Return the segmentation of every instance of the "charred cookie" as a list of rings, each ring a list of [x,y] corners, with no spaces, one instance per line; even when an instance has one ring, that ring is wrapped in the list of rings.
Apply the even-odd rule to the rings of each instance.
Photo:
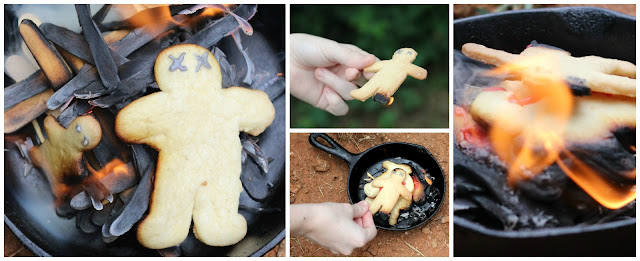
[[[193,219],[193,231],[198,239],[210,246],[225,246],[235,244],[245,236],[247,229],[246,219],[238,213],[239,201],[242,185],[240,180],[242,148],[239,137],[240,130],[256,136],[261,133],[273,122],[275,110],[267,95],[262,91],[238,87],[221,88],[221,74],[219,64],[209,50],[193,44],[179,44],[166,49],[159,54],[154,67],[156,80],[161,91],[142,97],[122,109],[116,117],[116,131],[119,137],[130,143],[145,143],[159,151],[157,167],[149,214],[139,225],[137,237],[141,244],[149,248],[160,249],[180,244],[186,237]]]
[[[358,89],[350,92],[351,97],[363,102],[375,94],[374,100],[384,104],[389,105],[393,102],[393,95],[405,80],[407,76],[422,80],[426,79],[427,75],[427,70],[416,65],[412,64],[417,55],[416,51],[410,48],[402,48],[395,52],[391,60],[379,61],[364,69],[364,72],[374,72],[376,73],[365,85]]]
[[[90,115],[84,115],[76,118],[66,129],[59,124],[53,116],[47,116],[44,121],[44,129],[49,138],[38,147],[33,147],[30,151],[30,156],[36,166],[42,168],[48,179],[52,187],[54,194],[59,197],[65,193],[62,183],[65,178],[77,176],[83,172],[82,156],[84,151],[90,150],[96,147],[102,136],[101,128],[97,120]]]

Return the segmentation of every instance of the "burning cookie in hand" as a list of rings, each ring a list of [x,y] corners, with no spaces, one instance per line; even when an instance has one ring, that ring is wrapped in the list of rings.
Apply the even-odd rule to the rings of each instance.
[[[364,72],[375,72],[376,74],[363,86],[359,89],[349,92],[352,98],[365,102],[369,97],[374,96],[374,100],[384,104],[389,105],[393,102],[393,95],[404,81],[408,75],[417,79],[422,80],[426,79],[427,75],[427,70],[411,63],[417,58],[417,52],[410,48],[402,48],[395,52],[391,60],[379,61],[364,69]]]
[[[239,137],[240,130],[256,136],[261,133],[273,122],[275,110],[265,92],[238,87],[221,88],[221,74],[218,62],[209,50],[193,44],[179,44],[166,49],[159,54],[154,67],[156,80],[161,91],[138,99],[121,110],[116,118],[116,132],[124,141],[147,144],[160,151],[149,214],[138,227],[138,240],[146,247],[156,249],[165,248],[179,244],[186,238],[193,218],[193,231],[198,239],[210,246],[223,246],[235,244],[245,236],[248,227],[244,217],[238,213],[239,201],[242,185],[240,180],[242,148]]]
[[[60,186],[65,178],[77,176],[83,173],[85,169],[82,162],[83,152],[90,150],[96,147],[100,141],[102,136],[102,130],[97,120],[89,115],[78,117],[70,123],[68,130],[60,125],[53,116],[47,116],[44,121],[44,128],[49,138],[38,147],[31,148],[30,152],[30,156],[34,164],[43,169],[52,187],[53,193],[58,197],[62,196],[65,192],[63,188],[65,186]]]

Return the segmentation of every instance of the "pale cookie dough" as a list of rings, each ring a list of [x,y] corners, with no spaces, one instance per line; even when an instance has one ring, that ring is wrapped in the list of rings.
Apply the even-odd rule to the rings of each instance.
[[[30,156],[35,166],[42,168],[52,188],[53,193],[58,197],[62,196],[66,187],[62,184],[65,177],[71,177],[80,175],[85,169],[82,162],[83,152],[95,148],[101,139],[102,135],[101,127],[96,119],[89,115],[80,116],[71,122],[68,129],[60,125],[53,116],[47,116],[44,121],[44,129],[49,137],[40,146],[31,148],[30,152]]]
[[[241,173],[241,145],[238,132],[243,131],[253,135],[261,134],[274,120],[275,110],[265,92],[238,87],[221,88],[221,74],[218,62],[209,50],[193,44],[179,44],[166,49],[159,54],[154,69],[157,83],[161,91],[138,99],[121,110],[116,118],[116,133],[127,142],[148,144],[159,151],[157,167],[149,214],[138,226],[138,240],[146,247],[154,249],[166,248],[180,243],[186,238],[193,218],[194,232],[198,239],[210,246],[225,246],[237,243],[245,236],[247,229],[246,219],[238,213],[239,201],[242,185],[239,178]]]
[[[420,80],[426,79],[427,75],[427,70],[416,65],[412,64],[417,55],[416,51],[410,48],[402,48],[395,52],[391,60],[379,61],[368,67],[364,68],[364,72],[375,72],[375,74],[365,85],[358,89],[350,92],[351,97],[363,102],[372,96],[376,94],[375,100],[389,105],[393,101],[392,96],[406,79],[407,75]]]
[[[572,112],[561,135],[567,143],[586,142],[606,137],[611,135],[611,131],[618,127],[626,126],[636,128],[636,107],[634,98],[622,96],[613,96],[595,93],[591,96],[575,97]],[[488,124],[516,136],[530,127],[535,117],[553,119],[556,115],[551,111],[547,117],[544,116],[545,110],[540,108],[542,102],[535,102],[524,106],[514,102],[511,98],[516,90],[512,89],[514,82],[508,82],[509,86],[505,86],[504,90],[498,90],[484,91],[478,94],[471,106],[470,112],[474,119]]]
[[[609,59],[596,56],[576,57],[572,57],[571,54],[565,51],[539,46],[528,47],[518,55],[509,53],[499,50],[492,49],[475,43],[468,43],[462,46],[462,52],[467,56],[471,58],[491,65],[500,66],[506,64],[518,62],[522,64],[527,63],[524,58],[533,59],[550,59],[526,69],[538,73],[542,72],[559,73],[566,79],[572,82],[578,82],[596,92],[635,97],[636,93],[636,70],[635,65],[629,62],[613,59]]]
[[[412,198],[411,191],[408,190],[403,183],[405,179],[409,174],[402,168],[395,168],[391,170],[388,178],[382,178],[374,179],[371,185],[375,188],[381,188],[373,200],[370,205],[370,213],[376,213],[379,211],[388,214],[390,214],[393,208],[400,197],[405,199],[410,202]]]

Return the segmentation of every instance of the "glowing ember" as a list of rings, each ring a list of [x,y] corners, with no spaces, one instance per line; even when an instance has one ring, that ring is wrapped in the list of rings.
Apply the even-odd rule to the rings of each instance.
[[[474,115],[493,113],[499,111],[499,115],[493,115],[489,132],[490,141],[497,154],[508,166],[508,183],[512,186],[521,181],[531,178],[556,162],[570,178],[594,199],[605,207],[613,209],[622,207],[634,200],[636,196],[635,185],[621,185],[609,180],[576,157],[570,154],[565,144],[572,132],[567,127],[571,123],[573,113],[579,108],[561,74],[561,70],[557,68],[558,62],[551,56],[540,55],[517,60],[489,72],[490,75],[510,74],[520,79],[519,85],[511,83],[507,88],[493,88],[478,95],[477,99],[489,101],[472,108]],[[501,110],[491,110],[492,106],[500,106]],[[629,174],[635,176],[634,170]],[[503,103],[492,102],[497,100]]]

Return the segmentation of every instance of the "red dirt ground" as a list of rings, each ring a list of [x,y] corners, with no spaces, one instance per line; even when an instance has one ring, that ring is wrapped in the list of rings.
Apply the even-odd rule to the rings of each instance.
[[[348,169],[347,164],[342,160],[311,146],[308,141],[309,134],[291,133],[290,138],[291,150],[290,159],[291,169],[290,186],[290,203],[309,203],[332,202],[349,203],[346,188]],[[448,188],[443,203],[435,216],[424,225],[408,231],[394,231],[378,230],[377,236],[364,247],[354,250],[351,256],[405,256],[409,257],[432,256],[449,256],[449,193]],[[353,153],[360,153],[373,146],[388,142],[407,142],[424,146],[431,152],[443,169],[448,187],[449,181],[449,143],[448,134],[398,133],[370,134],[360,134],[343,133],[339,134],[328,134],[346,149]],[[290,256],[336,256],[336,255],[303,237],[292,237],[290,244]]]

